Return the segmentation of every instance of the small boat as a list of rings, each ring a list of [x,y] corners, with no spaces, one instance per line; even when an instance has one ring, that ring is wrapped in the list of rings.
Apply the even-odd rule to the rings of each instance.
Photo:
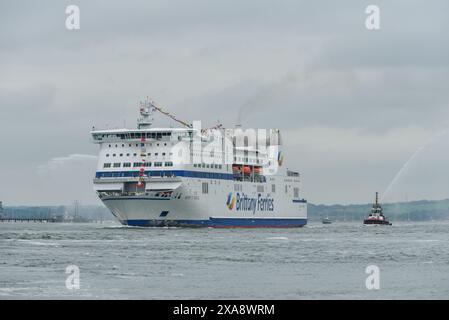
[[[332,222],[332,220],[328,217],[324,218],[322,220],[323,225],[324,224],[331,224]]]
[[[384,216],[382,207],[381,206],[378,201],[378,192],[376,192],[375,202],[372,207],[371,212],[368,216],[369,217],[365,219],[363,223],[366,225],[393,225],[388,220],[386,216]]]

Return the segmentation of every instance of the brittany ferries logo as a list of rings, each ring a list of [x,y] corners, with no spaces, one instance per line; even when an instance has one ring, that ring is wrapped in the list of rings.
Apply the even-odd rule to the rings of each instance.
[[[232,210],[234,207],[236,200],[235,195],[234,197],[232,192],[231,191],[228,195],[226,204],[229,210]]]
[[[274,211],[274,198],[264,197],[259,192],[257,198],[248,197],[246,194],[242,193],[242,194],[238,193],[234,196],[231,191],[228,195],[226,204],[230,211],[235,207],[235,211],[251,211],[254,213],[257,211]]]

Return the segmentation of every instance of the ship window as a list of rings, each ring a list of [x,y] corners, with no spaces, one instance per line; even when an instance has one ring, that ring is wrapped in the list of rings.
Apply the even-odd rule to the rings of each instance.
[[[117,156],[115,155],[117,154],[113,154],[113,157]]]
[[[257,186],[257,192],[264,192],[264,186]]]
[[[121,163],[114,163],[113,167],[116,168],[117,168],[121,167]]]
[[[124,156],[122,155],[124,154],[120,154],[120,157]]]
[[[275,186],[276,188],[275,184],[272,184],[272,188],[270,189],[272,189],[272,193],[275,193],[275,188],[276,190]]]
[[[235,192],[242,191],[242,185],[238,184],[235,184],[234,186],[234,190],[237,191]]]
[[[122,147],[124,147],[124,144],[122,144]]]
[[[208,192],[208,184],[207,182],[203,182],[202,185],[202,192],[203,194],[207,194]]]
[[[110,143],[109,145],[109,149],[111,147]]]
[[[285,193],[288,193],[288,187],[289,186],[285,185]]]
[[[145,162],[144,165],[146,167],[151,167],[151,162]]]
[[[205,164],[203,162],[201,165],[202,168],[205,168]]]
[[[130,155],[128,152],[127,154],[128,158]]]
[[[127,162],[129,163],[123,163],[123,167],[131,167],[131,163]]]
[[[209,168],[210,167],[209,164],[206,164],[206,168]]]
[[[162,156],[165,156],[166,154],[167,153],[162,153]]]
[[[106,154],[106,157],[109,157],[109,154]]]
[[[222,165],[220,163],[219,168],[220,169],[222,169]]]
[[[148,156],[151,156],[151,153],[148,153]]]
[[[294,197],[297,198],[299,197],[299,188],[296,187],[293,189]]]
[[[133,165],[133,167],[140,167],[141,165],[141,163],[139,162],[134,162]]]
[[[104,166],[102,167],[106,168],[110,168],[111,167],[111,163],[104,163]]]
[[[155,156],[158,156],[158,153],[155,153]]]
[[[133,156],[137,156],[137,153],[134,153]]]
[[[162,162],[154,162],[154,166],[157,167],[162,167]]]
[[[164,146],[168,145],[166,144],[168,143],[164,143]]]
[[[170,167],[174,166],[173,165],[173,162],[165,162],[165,166]]]

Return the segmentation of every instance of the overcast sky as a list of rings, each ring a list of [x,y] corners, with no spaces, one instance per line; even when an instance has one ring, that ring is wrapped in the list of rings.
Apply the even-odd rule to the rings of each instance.
[[[0,199],[6,204],[69,204],[76,199],[84,203],[99,203],[92,189],[98,146],[90,142],[89,131],[94,124],[98,127],[134,126],[137,114],[136,103],[147,95],[181,118],[213,125],[218,119],[228,127],[233,127],[241,113],[243,125],[249,127],[277,127],[284,131],[286,166],[302,172],[304,196],[312,203],[363,203],[372,201],[374,191],[387,192],[386,200],[449,198],[449,136],[442,134],[449,126],[449,1],[359,1],[267,1],[263,0],[189,1],[154,0],[130,1],[0,1]],[[81,10],[80,30],[70,31],[65,28],[66,5],[77,4]],[[366,8],[370,3],[380,6],[380,30],[370,31],[365,28]],[[400,171],[412,155],[412,161]]]

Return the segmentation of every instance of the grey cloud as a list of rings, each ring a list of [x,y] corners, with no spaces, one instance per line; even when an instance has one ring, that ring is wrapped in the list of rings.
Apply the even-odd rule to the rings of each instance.
[[[3,151],[1,174],[7,180],[32,180],[24,192],[31,204],[46,196],[38,193],[38,167],[53,158],[73,154],[95,154],[98,147],[90,143],[88,133],[92,125],[100,127],[135,126],[136,102],[148,95],[185,120],[202,120],[204,125],[214,124],[218,118],[228,127],[234,126],[240,111],[246,125],[256,127],[277,127],[285,130],[286,140],[291,142],[286,151],[293,167],[305,173],[307,196],[317,202],[360,201],[374,189],[385,188],[410,155],[430,136],[449,126],[449,45],[447,41],[449,26],[447,1],[375,1],[381,7],[381,31],[370,32],[364,28],[365,8],[371,2],[351,1],[205,1],[76,1],[81,10],[81,31],[71,32],[64,29],[65,9],[73,1],[18,1],[0,2],[0,141]],[[354,162],[365,141],[390,150],[390,154],[365,167]],[[1,197],[20,201],[20,183],[0,186]],[[333,182],[343,178],[347,181],[337,194]],[[314,146],[316,142],[333,151],[332,156]],[[296,137],[297,133],[315,135],[307,139]],[[73,188],[85,188],[85,184],[78,180]],[[86,167],[86,179],[90,181],[91,169]],[[317,161],[322,157],[336,160],[331,162]],[[159,123],[164,126],[171,124],[163,119]],[[87,202],[93,198],[82,193]],[[360,179],[366,184],[360,187]]]

